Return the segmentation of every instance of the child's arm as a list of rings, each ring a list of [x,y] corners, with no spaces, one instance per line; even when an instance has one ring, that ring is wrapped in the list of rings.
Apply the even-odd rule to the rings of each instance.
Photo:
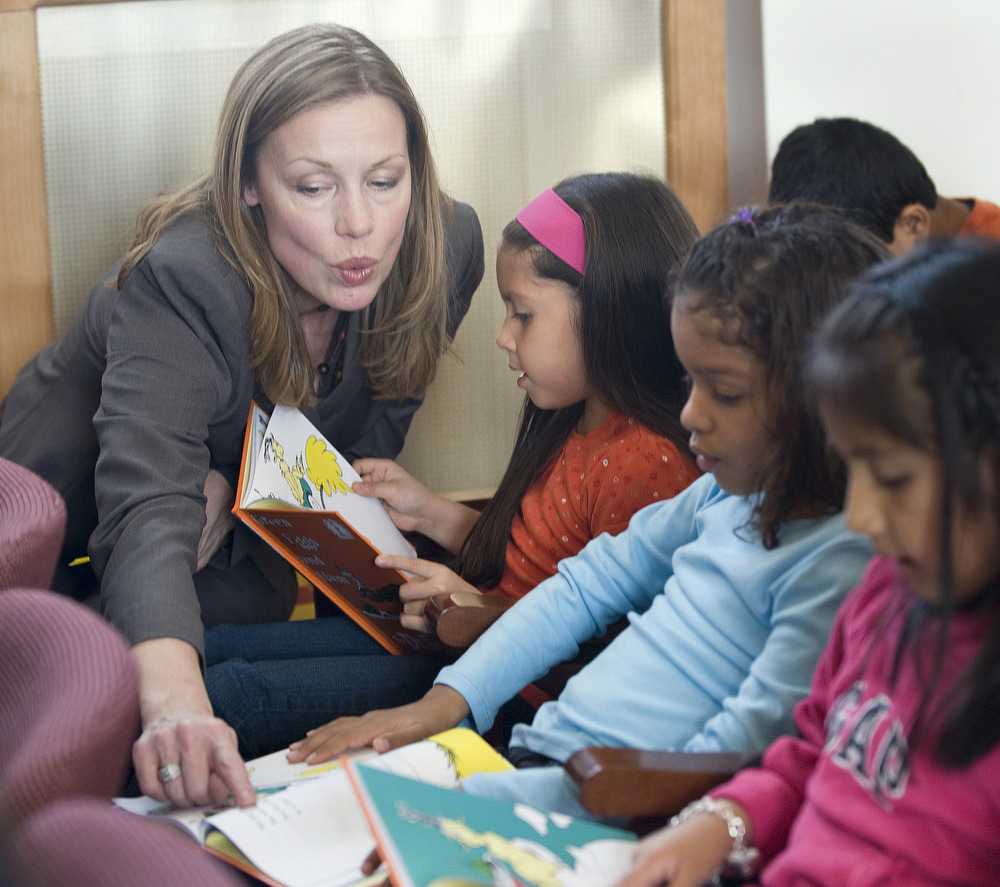
[[[815,670],[809,695],[796,706],[794,714],[794,735],[779,736],[765,751],[759,767],[746,768],[709,793],[741,805],[753,820],[753,841],[747,843],[758,851],[762,863],[768,862],[784,849],[793,824],[804,802],[807,783],[818,766],[826,742],[830,708],[839,693],[836,682],[845,666],[846,628],[858,598],[856,594],[850,597],[839,610],[826,645]]]
[[[777,736],[794,732],[793,707],[808,693],[817,661],[827,641],[837,610],[850,590],[857,584],[872,553],[867,541],[842,529],[838,523],[779,546],[776,552],[785,546],[790,565],[774,582],[757,604],[767,635],[737,691],[684,747],[686,751],[750,750],[766,748]]]
[[[629,527],[617,536],[601,536],[591,541],[578,555],[561,561],[556,575],[546,580],[506,611],[456,663],[441,670],[437,680],[455,689],[468,701],[477,731],[489,730],[500,706],[526,686],[547,673],[552,666],[577,656],[581,643],[602,632],[624,614],[645,610],[653,599],[663,593],[667,579],[673,574],[673,551],[693,538],[696,532],[695,516],[708,498],[719,491],[711,478],[704,478],[670,501],[653,505],[637,513]]]
[[[291,744],[290,761],[321,761],[350,749],[375,744],[380,751],[454,727],[472,713],[479,733],[488,729],[501,705],[555,664],[575,655],[581,643],[631,609],[641,609],[661,590],[669,572],[674,545],[690,536],[694,513],[715,486],[705,486],[657,507],[663,514],[648,508],[639,524],[616,537],[595,539],[579,556],[563,561],[558,575],[549,579],[510,608],[455,664],[442,670],[435,685],[419,702],[393,709],[371,712],[360,718],[341,718],[309,734],[304,740]],[[593,584],[589,592],[581,592],[578,583]],[[667,530],[675,522],[674,544]]]
[[[353,467],[363,479],[353,485],[354,491],[361,495],[379,498],[396,526],[403,532],[420,532],[453,554],[457,554],[480,513],[464,505],[436,495],[393,461],[385,459],[364,458],[354,462]]]

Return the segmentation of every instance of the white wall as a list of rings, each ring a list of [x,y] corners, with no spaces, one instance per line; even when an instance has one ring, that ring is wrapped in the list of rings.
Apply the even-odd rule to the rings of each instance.
[[[821,116],[851,116],[866,120],[892,132],[921,159],[941,194],[958,197],[975,196],[1000,202],[1000,115],[997,111],[1000,73],[995,59],[1000,39],[1000,3],[990,0],[761,0],[768,158],[772,157],[782,137],[793,128]]]

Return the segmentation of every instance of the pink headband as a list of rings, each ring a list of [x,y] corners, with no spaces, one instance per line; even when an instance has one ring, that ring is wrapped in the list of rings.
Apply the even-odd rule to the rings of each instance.
[[[585,271],[585,241],[583,219],[550,187],[526,205],[514,218],[542,245],[581,274]]]

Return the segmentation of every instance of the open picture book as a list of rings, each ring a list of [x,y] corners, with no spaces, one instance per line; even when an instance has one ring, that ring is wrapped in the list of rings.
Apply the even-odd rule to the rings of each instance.
[[[374,557],[380,553],[414,557],[414,549],[396,527],[378,500],[355,493],[350,484],[361,479],[348,462],[299,410],[276,406],[270,416],[253,403],[249,416],[233,514],[271,545],[289,563],[387,650],[393,653],[448,653],[448,648],[432,636],[403,628],[398,620],[402,607],[398,595],[399,585],[408,579],[402,572],[376,567]]]
[[[224,804],[214,807],[183,809],[148,797],[115,799],[118,806],[136,814],[156,817],[184,830],[213,854],[273,887],[345,887],[363,884],[360,866],[376,843],[341,759],[317,765],[287,763],[285,750],[247,762],[247,772],[257,793],[256,806],[247,809]],[[350,757],[354,760],[366,760],[371,768],[453,790],[467,774],[511,769],[511,765],[474,731],[457,728],[377,756],[371,749]]]
[[[606,887],[617,882],[629,869],[637,837],[633,833],[555,813],[545,813],[525,804],[511,804],[421,782],[386,769],[369,766],[369,761],[347,762],[348,774],[360,800],[394,887],[477,887]]]

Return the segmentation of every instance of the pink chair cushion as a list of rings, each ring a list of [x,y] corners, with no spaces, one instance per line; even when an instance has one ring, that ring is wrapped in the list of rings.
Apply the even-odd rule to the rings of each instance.
[[[0,457],[0,589],[16,587],[48,588],[51,584],[64,537],[66,524],[66,507],[60,495],[42,478],[21,466]]]
[[[128,771],[132,744],[139,731],[138,676],[126,642],[112,627],[86,607],[53,592],[10,588],[0,595],[0,827],[12,825],[56,798],[85,795],[109,798],[120,791]]]
[[[245,887],[245,882],[231,869],[202,850],[193,840],[166,824],[145,819],[93,799],[73,799],[60,801],[36,813],[22,824],[11,841],[11,863],[15,875],[34,887],[168,887]]]

